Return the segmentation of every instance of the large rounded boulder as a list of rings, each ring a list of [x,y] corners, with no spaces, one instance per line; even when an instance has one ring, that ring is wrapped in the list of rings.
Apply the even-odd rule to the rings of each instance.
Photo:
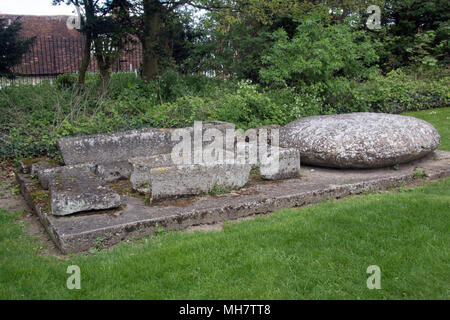
[[[349,114],[306,117],[288,124],[280,129],[280,147],[300,149],[302,163],[310,165],[340,168],[380,168],[408,162],[418,159],[437,149],[440,143],[440,137],[436,129],[429,123],[416,118],[398,115],[374,113],[353,113]]]

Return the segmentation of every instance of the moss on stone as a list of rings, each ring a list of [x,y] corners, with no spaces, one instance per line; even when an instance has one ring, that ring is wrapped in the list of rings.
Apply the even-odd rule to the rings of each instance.
[[[30,166],[31,166],[36,163],[43,161],[53,164],[58,165],[62,164],[58,161],[59,160],[48,158],[35,158],[31,159],[23,159],[21,160],[25,165]]]
[[[128,196],[134,193],[132,189],[131,184],[129,181],[125,180],[121,180],[119,181],[107,183],[107,186],[111,188],[113,190],[120,195],[126,195]]]
[[[34,203],[39,205],[44,209],[47,211],[50,208],[49,201],[50,196],[48,191],[36,190],[38,191],[33,191],[30,195],[31,198]]]

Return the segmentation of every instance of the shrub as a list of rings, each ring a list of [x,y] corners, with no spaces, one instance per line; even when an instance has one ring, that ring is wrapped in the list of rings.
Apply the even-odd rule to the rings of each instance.
[[[211,116],[215,119],[234,123],[237,127],[245,129],[258,126],[276,123],[285,123],[287,119],[286,109],[287,105],[279,105],[257,85],[253,85],[248,82],[243,81],[238,83],[238,89],[234,92],[227,93],[223,95],[213,108]]]
[[[58,89],[63,89],[72,88],[77,82],[77,75],[73,74],[62,74],[58,76],[56,80],[56,85]]]
[[[436,81],[426,80],[417,80],[406,74],[400,70],[394,70],[386,76],[379,75],[370,80],[352,87],[352,91],[353,99],[349,102],[350,110],[342,106],[343,111],[368,111],[392,113],[398,113],[446,106],[449,104],[450,90],[450,77],[444,77]]]
[[[322,82],[327,83],[333,80],[333,77],[340,76],[352,79],[364,79],[371,71],[371,66],[379,60],[376,51],[378,43],[368,37],[365,31],[355,30],[348,24],[337,25],[333,24],[328,24],[321,19],[309,18],[297,28],[296,34],[291,40],[286,31],[280,29],[273,34],[274,42],[273,46],[263,58],[266,67],[261,69],[260,74],[262,80],[267,83],[279,86],[294,86],[298,87]]]

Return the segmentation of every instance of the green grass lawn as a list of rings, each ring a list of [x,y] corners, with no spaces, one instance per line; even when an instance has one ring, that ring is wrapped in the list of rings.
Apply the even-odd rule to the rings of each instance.
[[[450,106],[445,108],[440,108],[428,110],[417,112],[412,112],[404,113],[404,115],[413,116],[424,120],[429,122],[434,125],[439,132],[441,136],[441,143],[440,150],[450,151]]]
[[[226,223],[224,231],[187,233],[177,232],[167,233],[130,243],[124,243],[111,250],[103,250],[94,254],[80,254],[59,258],[39,255],[43,244],[25,233],[23,224],[16,222],[21,214],[0,210],[0,299],[182,299],[448,299],[450,287],[450,237],[450,179],[412,189],[400,188],[399,192],[387,192],[351,197],[337,201],[330,201],[300,209],[282,210],[268,216],[238,223]],[[432,122],[440,131],[443,141],[448,141],[448,120],[450,108],[411,113]],[[66,289],[67,269],[71,264],[81,267],[81,290]],[[371,265],[378,265],[381,269],[381,290],[368,290],[366,268]],[[449,150],[448,145],[443,144],[443,149]]]

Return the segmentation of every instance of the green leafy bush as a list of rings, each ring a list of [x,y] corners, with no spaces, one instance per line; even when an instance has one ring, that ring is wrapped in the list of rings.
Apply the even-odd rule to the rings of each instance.
[[[62,74],[58,76],[56,80],[56,85],[58,88],[59,89],[68,88],[72,88],[77,82],[77,75],[75,74]]]
[[[321,19],[309,18],[297,28],[297,32],[291,40],[285,30],[281,29],[273,33],[274,45],[262,59],[266,66],[260,70],[261,79],[267,83],[279,86],[291,86],[300,87],[317,83],[329,83],[336,75],[352,79],[365,79],[371,71],[371,67],[379,60],[376,51],[378,43],[368,37],[365,31],[355,30],[348,24],[329,24]]]
[[[450,100],[450,77],[444,77],[438,80],[433,81],[427,80],[417,80],[406,74],[400,70],[394,70],[386,76],[379,75],[363,83],[353,86],[352,91],[352,98],[347,105],[346,109],[344,105],[340,105],[342,112],[357,111],[368,111],[392,113],[397,113],[447,106]]]

